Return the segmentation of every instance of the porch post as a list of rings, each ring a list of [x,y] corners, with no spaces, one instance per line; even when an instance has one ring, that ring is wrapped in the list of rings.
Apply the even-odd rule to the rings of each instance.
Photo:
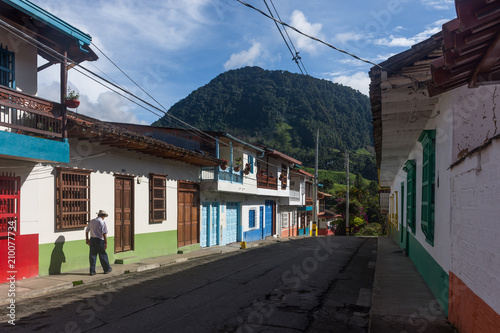
[[[62,138],[63,140],[67,139],[67,109],[65,103],[64,103],[67,90],[67,52],[66,49],[63,53],[64,57],[61,62],[60,77],[60,101],[62,113]]]

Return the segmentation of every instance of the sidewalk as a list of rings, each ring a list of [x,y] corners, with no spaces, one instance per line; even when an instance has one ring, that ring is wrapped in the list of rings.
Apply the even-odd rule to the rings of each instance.
[[[118,277],[126,273],[140,272],[168,265],[179,263],[190,259],[217,254],[237,251],[240,250],[240,243],[234,243],[229,245],[204,248],[188,253],[170,255],[152,258],[144,259],[139,262],[127,264],[112,264],[113,271],[108,274],[103,274],[98,262],[97,265],[97,274],[90,277],[88,268],[59,274],[39,277],[16,281],[15,294],[15,301],[31,298],[52,292],[71,288],[76,285],[83,284],[98,284],[105,281],[109,281],[113,277]],[[271,238],[247,243],[247,248],[279,242],[287,241],[296,237],[284,237],[282,238]],[[9,283],[4,283],[0,285],[0,306],[6,305],[14,298],[8,297],[9,291]]]
[[[437,304],[436,299],[419,273],[410,258],[406,257],[401,249],[390,237],[378,237],[378,244],[377,257],[370,314],[370,327],[369,332],[374,333],[402,332],[409,333],[417,332],[436,333],[451,333],[456,332],[446,318],[445,314]]]

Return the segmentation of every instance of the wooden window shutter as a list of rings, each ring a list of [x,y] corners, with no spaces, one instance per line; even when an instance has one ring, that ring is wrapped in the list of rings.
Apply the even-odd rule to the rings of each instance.
[[[162,222],[166,220],[166,175],[150,174],[150,223]]]
[[[435,175],[435,130],[424,130],[421,135],[418,141],[422,143],[423,149],[422,176],[422,190],[421,223],[421,228],[426,237],[426,241],[433,246],[434,238],[434,205]]]
[[[404,167],[404,171],[407,172],[407,226],[411,229],[413,233],[415,233],[416,207],[416,190],[415,183],[416,179],[415,160],[408,160]]]
[[[56,195],[57,217],[56,228],[61,229],[84,228],[90,219],[90,170],[84,170],[56,168]]]

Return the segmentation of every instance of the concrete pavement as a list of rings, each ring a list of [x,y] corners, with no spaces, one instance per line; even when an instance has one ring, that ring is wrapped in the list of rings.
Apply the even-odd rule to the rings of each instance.
[[[418,332],[438,332],[442,333],[455,332],[446,319],[446,315],[436,307],[437,302],[410,259],[404,255],[400,247],[391,239],[387,237],[378,237],[377,258],[371,303],[369,332],[403,332],[407,333]],[[60,290],[68,289],[80,284],[98,284],[107,283],[112,278],[118,279],[128,273],[138,272],[174,264],[196,258],[240,250],[240,243],[234,243],[226,246],[205,248],[189,253],[177,254],[141,260],[137,263],[123,264],[112,264],[113,271],[109,274],[98,273],[93,276],[89,276],[88,269],[84,269],[55,275],[39,277],[16,282],[15,297],[16,302]],[[303,236],[294,237],[274,238],[247,243],[247,248],[304,237]],[[9,284],[0,284],[0,305],[8,304],[13,298],[8,297],[9,289]]]
[[[376,333],[396,332],[413,333],[423,332],[428,333],[451,333],[455,331],[446,318],[445,314],[439,306],[434,296],[410,259],[405,255],[400,247],[390,237],[378,237],[377,259],[372,296],[372,301],[370,313],[370,327],[369,332]]]

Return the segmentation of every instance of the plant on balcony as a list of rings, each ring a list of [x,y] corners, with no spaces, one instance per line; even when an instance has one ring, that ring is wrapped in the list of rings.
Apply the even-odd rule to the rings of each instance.
[[[221,159],[222,163],[220,166],[221,169],[224,170],[227,168],[228,161],[225,159]]]
[[[250,173],[251,167],[250,163],[246,163],[245,167],[243,171],[244,174],[247,175]]]
[[[65,101],[64,100],[66,107],[71,108],[76,108],[78,107],[80,103],[79,98],[79,93],[74,90],[72,90],[69,88],[68,87],[68,92],[66,96],[64,97]]]
[[[242,157],[238,157],[235,161],[234,167],[234,171],[238,172],[242,166]]]

